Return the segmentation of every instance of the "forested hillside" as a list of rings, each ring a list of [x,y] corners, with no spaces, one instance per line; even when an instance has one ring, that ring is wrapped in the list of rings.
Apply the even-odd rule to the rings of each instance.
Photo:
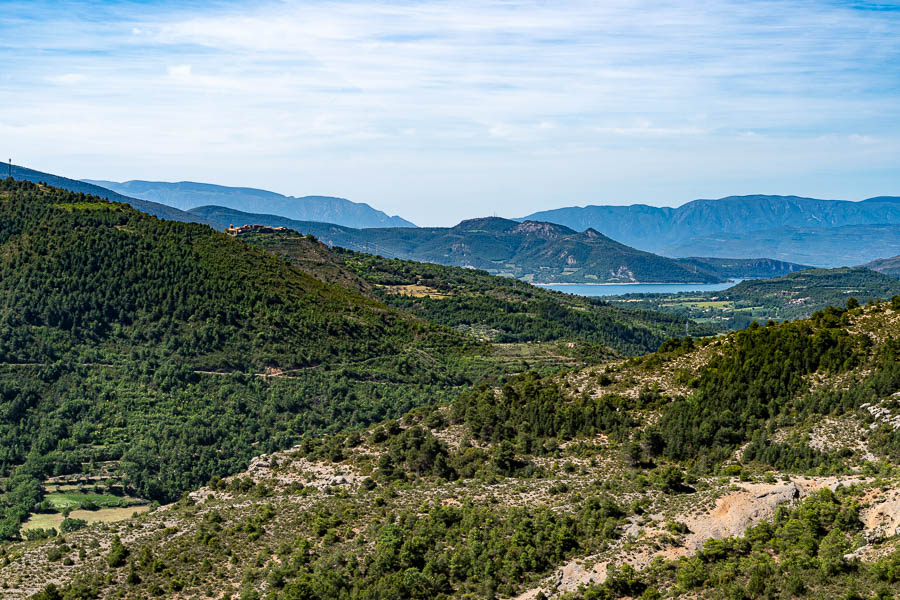
[[[145,498],[167,501],[215,476],[236,472],[256,453],[288,445],[305,433],[365,424],[447,395],[492,367],[474,367],[474,357],[491,353],[473,340],[308,275],[276,257],[205,226],[159,220],[119,203],[8,179],[0,184],[0,477],[6,478],[0,537],[11,536],[42,495],[38,481],[47,476],[78,473],[94,462],[121,461],[122,485]]]
[[[548,370],[595,363],[616,355],[605,343],[624,353],[647,353],[680,328],[684,320],[582,301],[478,272],[397,263],[348,252],[337,254],[317,241],[296,237],[306,253],[291,255],[296,264],[204,226],[156,219],[120,203],[40,185],[6,180],[0,186],[0,469],[3,494],[0,535],[16,537],[20,524],[42,506],[52,512],[69,500],[47,493],[49,482],[71,478],[132,496],[121,501],[169,501],[211,479],[241,470],[254,455],[286,447],[309,434],[366,426],[423,404],[448,401],[484,377],[492,380],[530,368]],[[438,274],[435,284],[475,298],[444,312],[408,306],[382,286],[382,279],[413,275],[420,269]],[[477,300],[478,289],[490,290],[495,296]],[[497,317],[497,306],[514,314]],[[496,325],[497,335],[481,335]]]
[[[289,450],[260,457],[241,475],[216,481],[176,503],[116,525],[84,527],[49,539],[3,545],[0,581],[12,598],[110,598],[122,596],[209,595],[272,599],[381,598],[538,598],[585,599],[689,597],[706,598],[891,598],[900,582],[900,406],[900,296],[870,307],[829,308],[804,321],[758,326],[710,340],[674,339],[653,354],[548,376],[528,373],[469,390],[448,403],[422,407],[362,431],[311,438]]]
[[[746,259],[699,257],[678,258],[680,263],[699,267],[716,273],[721,277],[729,279],[745,279],[772,278],[810,268],[810,266],[766,258]]]
[[[617,307],[599,299],[566,294],[531,285],[519,280],[491,275],[484,271],[397,259],[356,252],[338,247],[329,250],[312,238],[292,232],[243,234],[240,238],[285,258],[315,276],[361,290],[389,305],[436,323],[495,342],[542,342],[560,340],[588,342],[608,346],[626,354],[640,354],[655,350],[665,341],[684,332],[687,320],[663,314]],[[690,325],[696,335],[711,335],[717,331],[713,327]]]

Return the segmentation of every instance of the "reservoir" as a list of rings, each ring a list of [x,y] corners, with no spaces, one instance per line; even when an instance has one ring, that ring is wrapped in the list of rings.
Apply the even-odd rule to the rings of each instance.
[[[742,281],[738,279],[724,283],[708,284],[668,284],[662,283],[658,284],[650,283],[622,284],[548,284],[540,286],[545,288],[572,294],[587,296],[613,296],[627,294],[642,294],[653,293],[672,294],[682,292],[703,292],[724,290],[733,286]]]

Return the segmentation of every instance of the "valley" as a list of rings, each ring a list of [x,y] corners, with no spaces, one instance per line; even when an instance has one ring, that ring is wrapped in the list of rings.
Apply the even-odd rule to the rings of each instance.
[[[671,294],[630,294],[607,298],[611,303],[625,307],[662,311],[700,322],[729,329],[743,329],[754,321],[764,323],[770,320],[780,321],[807,318],[815,312],[830,306],[842,306],[849,301],[864,302],[890,298],[900,293],[900,279],[862,267],[830,269],[810,269],[770,279],[748,280],[722,290],[699,293],[686,292]]]
[[[820,270],[774,261],[693,259],[693,266],[736,275],[774,271],[788,273],[701,296],[600,299],[560,293],[482,270],[386,257],[345,249],[290,230],[253,229],[231,236],[200,225],[154,219],[126,205],[41,185],[5,180],[0,191],[0,330],[0,432],[3,438],[0,591],[11,599],[195,597],[266,598],[523,598],[718,597],[722,589],[838,598],[860,584],[889,589],[899,554],[900,476],[898,461],[900,300],[896,279],[865,268]],[[798,307],[803,309],[760,327],[767,308]]]

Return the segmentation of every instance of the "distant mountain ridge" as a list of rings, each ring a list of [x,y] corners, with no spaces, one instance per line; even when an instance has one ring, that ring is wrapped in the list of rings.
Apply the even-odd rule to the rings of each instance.
[[[314,235],[325,244],[397,258],[409,259],[452,266],[471,267],[536,283],[590,283],[635,282],[708,283],[724,281],[717,267],[703,264],[701,258],[692,263],[678,261],[631,248],[591,229],[581,233],[557,224],[531,221],[521,222],[493,217],[466,220],[451,228],[385,228],[355,229],[331,224],[296,221],[276,215],[251,214],[215,206],[194,208],[189,213],[221,223],[283,226],[301,233]],[[782,264],[783,273],[803,266]],[[735,261],[746,266],[747,261]]]
[[[678,259],[678,263],[690,264],[716,272],[719,276],[731,279],[758,279],[776,277],[812,268],[810,266],[767,258],[749,259],[743,259],[708,257],[690,257]]]
[[[347,199],[325,196],[292,197],[261,189],[225,186],[187,181],[174,183],[135,180],[123,182],[96,180],[83,180],[90,183],[133,197],[156,202],[186,211],[199,206],[216,205],[252,213],[273,213],[297,220],[326,222],[358,228],[379,227],[417,227],[413,223],[397,216],[390,216],[364,203],[353,202]]]
[[[67,178],[17,165],[11,165],[11,176],[16,180],[37,183],[44,183],[76,193],[91,194],[113,202],[119,202],[127,204],[138,210],[163,219],[182,222],[194,222],[212,226],[218,229],[224,228],[216,223],[178,209],[165,204],[136,198],[124,195],[112,190],[84,181]],[[9,167],[0,169],[0,177],[6,177]]]
[[[887,258],[877,259],[861,266],[893,277],[900,278],[900,255]]]
[[[900,197],[880,196],[857,202],[838,200],[824,200],[794,196],[752,195],[727,197],[716,200],[694,200],[676,208],[643,205],[570,207],[537,212],[522,218],[557,223],[579,231],[591,228],[629,245],[670,256],[733,256],[741,254],[722,246],[711,253],[702,245],[693,244],[693,240],[721,234],[741,235],[756,231],[771,231],[783,228],[830,228],[858,225],[900,224]],[[777,257],[794,262],[808,262],[799,255],[785,255]],[[770,256],[769,252],[750,256]],[[834,248],[837,255],[841,248]]]
[[[886,256],[891,256],[900,252],[900,227],[893,224],[872,224],[868,225],[851,225],[828,228],[811,228],[791,227],[742,233],[720,233],[696,238],[671,247],[667,253],[672,256],[687,255],[720,256],[754,256],[765,255],[777,259],[829,268],[858,265]]]

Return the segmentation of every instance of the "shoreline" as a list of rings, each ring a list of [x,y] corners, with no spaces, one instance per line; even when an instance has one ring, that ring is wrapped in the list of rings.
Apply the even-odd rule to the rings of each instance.
[[[682,283],[666,282],[615,282],[593,283],[573,283],[569,282],[563,283],[537,283],[531,282],[532,285],[543,286],[565,286],[574,285],[597,286],[628,285],[719,285],[736,282],[734,280],[730,280],[725,282],[715,283],[686,282]]]

